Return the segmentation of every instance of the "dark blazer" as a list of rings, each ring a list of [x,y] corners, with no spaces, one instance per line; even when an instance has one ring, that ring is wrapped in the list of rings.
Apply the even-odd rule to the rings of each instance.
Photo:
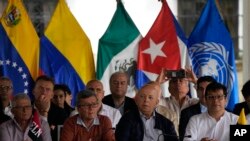
[[[135,99],[133,99],[129,97],[125,96],[124,111],[124,113],[129,112],[127,111],[132,110],[136,108],[137,106],[134,100]],[[105,96],[102,101],[103,103],[112,107],[115,108],[115,105],[112,97],[110,93],[109,95]]]
[[[190,118],[194,115],[200,114],[201,112],[201,110],[200,103],[196,103],[198,104],[193,105],[182,110],[181,113],[180,117],[179,130],[180,141],[182,141],[185,134],[186,127],[188,123]]]
[[[243,107],[245,110],[245,115],[249,114],[250,112],[249,105],[248,107],[247,102],[243,102],[236,104],[234,108],[233,113],[237,115],[240,115],[240,113]]]
[[[117,125],[115,133],[116,141],[143,141],[144,132],[144,128],[143,121],[142,121],[138,110],[136,109],[134,110],[132,110],[124,114]],[[169,120],[163,116],[156,112],[155,113],[155,124],[154,128],[157,129],[161,130],[163,133],[169,135],[164,137],[164,141],[178,141],[177,135],[174,126],[174,124]]]

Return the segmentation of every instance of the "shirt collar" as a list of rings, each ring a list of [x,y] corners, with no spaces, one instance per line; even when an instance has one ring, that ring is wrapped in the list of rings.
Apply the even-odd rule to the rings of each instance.
[[[77,118],[77,124],[82,126],[86,128],[87,129],[88,129],[81,118],[80,117],[79,115]],[[89,129],[94,125],[100,125],[100,122],[98,117],[99,116],[95,117],[93,122]]]
[[[142,118],[147,119],[145,115],[140,111],[139,111],[141,119]],[[154,109],[152,116],[149,118],[155,118],[155,111]]]

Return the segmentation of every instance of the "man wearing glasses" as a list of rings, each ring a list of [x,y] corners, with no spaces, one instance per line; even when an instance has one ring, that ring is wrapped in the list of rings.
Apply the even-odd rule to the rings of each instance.
[[[92,91],[95,92],[96,95],[99,101],[99,106],[98,114],[106,116],[110,118],[112,125],[114,131],[116,127],[116,126],[119,121],[121,117],[121,115],[120,111],[108,105],[102,103],[102,99],[104,98],[104,91],[102,82],[98,80],[92,79],[94,80],[90,80],[86,85],[86,87],[87,89]],[[73,115],[78,114],[78,112],[79,111],[75,110],[70,114]]]
[[[99,103],[98,99],[96,95],[93,91],[89,90],[83,90],[78,93],[76,102],[77,106],[78,114],[67,119],[64,123],[61,134],[60,139],[60,141],[74,141],[76,140],[81,141],[79,140],[86,141],[113,141],[114,139],[114,135],[112,129],[112,125],[110,120],[108,117],[100,115],[97,114],[99,109]]]
[[[13,93],[13,87],[12,82],[9,78],[5,77],[1,76],[3,77],[0,77],[0,111],[1,109],[0,114],[0,124],[5,121],[11,118],[13,118],[13,115],[11,111],[11,97]]]
[[[238,117],[238,116],[226,111],[225,108],[227,100],[227,90],[225,86],[221,84],[216,82],[211,82],[206,88],[205,93],[205,97],[207,108],[207,112],[200,114],[192,116],[188,123],[186,130],[185,135],[191,135],[191,137],[189,138],[184,138],[184,141],[192,141],[196,140],[205,141],[229,141],[230,133],[230,125],[234,125],[237,123]]]
[[[33,119],[34,115],[32,115],[32,108],[33,110],[29,96],[23,93],[14,96],[12,103],[12,108],[11,110],[14,116],[14,118],[1,124],[0,129],[0,140],[3,141],[28,141],[37,140],[35,139],[42,141],[51,141],[50,131],[48,123],[45,120],[41,119],[39,121],[39,125],[35,124]]]

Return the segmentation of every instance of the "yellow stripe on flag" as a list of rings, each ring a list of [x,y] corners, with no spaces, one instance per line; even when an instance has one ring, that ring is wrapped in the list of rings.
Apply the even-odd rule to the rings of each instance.
[[[67,6],[65,2],[65,0],[59,0],[50,22],[45,32],[45,35],[52,43],[68,60],[69,61],[85,84],[90,80],[94,78],[95,78],[95,72],[93,55],[91,46],[90,42],[88,38],[74,17]]]
[[[26,65],[30,72],[30,73],[34,80],[36,79],[38,72],[39,42],[39,38],[28,15],[22,2],[22,0],[9,0],[7,7],[3,13],[3,15],[1,19],[1,23],[13,45],[16,49]]]

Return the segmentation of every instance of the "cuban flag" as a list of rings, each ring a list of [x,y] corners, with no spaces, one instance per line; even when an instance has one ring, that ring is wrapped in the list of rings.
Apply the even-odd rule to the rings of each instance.
[[[36,79],[38,72],[39,42],[39,38],[35,30],[23,4],[21,0],[9,0],[6,8],[1,18],[0,31],[0,75],[8,77],[12,80],[13,84],[14,94],[19,93],[24,93],[28,94],[33,99],[32,91],[34,83],[34,79]]]
[[[187,51],[186,43],[187,39],[186,39],[184,34],[176,20],[169,7],[165,0],[162,3],[162,7],[156,19],[151,28],[145,37],[140,41],[139,45],[137,73],[136,84],[138,88],[140,88],[149,81],[154,81],[160,73],[162,68],[174,70],[186,67],[189,61],[188,60],[189,57]]]
[[[235,104],[239,102],[238,93],[238,83],[236,71],[234,52],[234,48],[230,34],[225,26],[223,21],[218,11],[214,0],[209,0],[205,6],[199,19],[188,40],[188,48],[191,59],[192,59],[193,69],[195,73],[198,77],[207,75],[212,76],[219,82],[223,84],[227,87],[228,91],[228,97],[227,110],[233,110]]]
[[[85,88],[86,83],[90,80],[95,78],[95,72],[94,59],[90,42],[87,36],[70,11],[66,4],[65,0],[59,0],[57,5],[50,21],[45,31],[44,36],[41,37],[40,56],[40,74],[45,74],[54,78],[56,83],[60,84],[64,84],[68,85],[72,93],[72,104],[74,107],[77,93]]]

